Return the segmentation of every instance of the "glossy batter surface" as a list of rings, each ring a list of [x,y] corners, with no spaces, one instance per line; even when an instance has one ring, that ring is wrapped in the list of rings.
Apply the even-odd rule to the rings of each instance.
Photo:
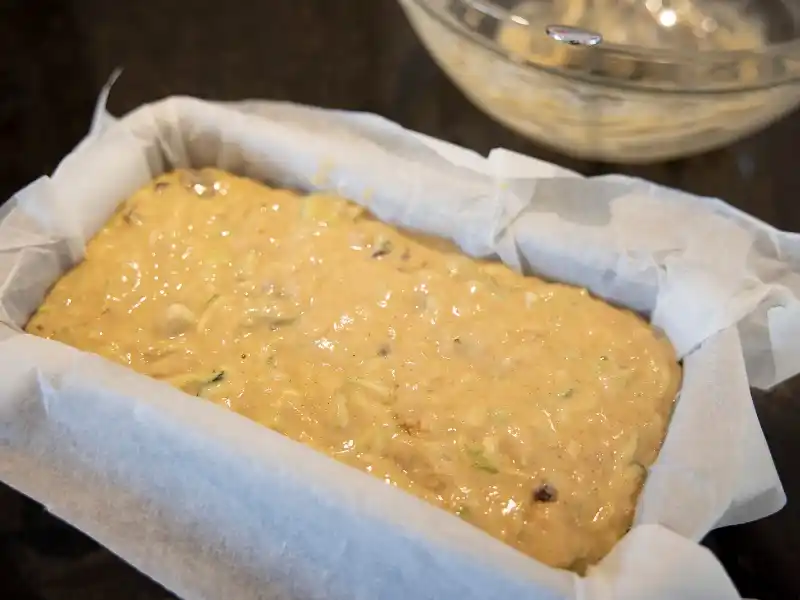
[[[593,298],[582,290],[518,275],[500,265],[469,260],[444,243],[416,238],[376,221],[356,206],[333,196],[303,196],[209,169],[166,174],[133,195],[88,245],[85,260],[59,280],[27,326],[28,332],[90,351],[234,410],[451,512],[547,564],[580,571],[603,556],[630,526],[637,494],[661,444],[681,375],[671,347],[638,317]]]

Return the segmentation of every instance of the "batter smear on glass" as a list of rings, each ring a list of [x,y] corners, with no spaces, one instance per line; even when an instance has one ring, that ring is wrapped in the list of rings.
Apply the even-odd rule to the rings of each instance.
[[[672,346],[639,317],[590,296],[585,290],[522,276],[501,265],[467,258],[446,242],[416,236],[381,223],[356,205],[334,196],[297,194],[211,169],[167,173],[133,194],[87,246],[85,260],[59,280],[26,326],[28,332],[93,352],[243,415],[439,506],[548,565],[581,571],[604,556],[630,526],[638,493],[662,442],[681,377]]]

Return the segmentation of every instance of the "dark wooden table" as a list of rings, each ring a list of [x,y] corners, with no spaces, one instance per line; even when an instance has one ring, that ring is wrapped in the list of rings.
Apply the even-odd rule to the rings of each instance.
[[[110,107],[116,114],[167,95],[187,94],[216,99],[268,98],[380,113],[406,126],[483,152],[500,145],[590,174],[615,171],[635,175],[700,194],[717,196],[783,229],[800,230],[800,169],[796,164],[800,134],[800,114],[793,114],[761,133],[725,149],[689,159],[643,167],[611,166],[577,161],[535,145],[501,127],[472,106],[440,72],[417,41],[395,0],[243,0],[227,3],[198,0],[111,2],[107,0],[6,0],[0,4],[0,196],[4,199],[30,180],[50,171],[85,133],[97,93],[115,66],[126,70],[113,92]],[[0,484],[0,598],[148,600],[172,596],[87,538],[47,514],[39,506]],[[793,380],[768,393],[754,393],[758,413],[790,501],[781,513],[756,523],[712,532],[705,543],[719,556],[744,596],[780,600],[800,598],[800,421],[800,380]]]

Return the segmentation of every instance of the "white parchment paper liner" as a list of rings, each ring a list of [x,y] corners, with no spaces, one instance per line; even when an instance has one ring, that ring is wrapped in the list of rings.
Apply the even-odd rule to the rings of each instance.
[[[572,598],[590,600],[738,598],[715,557],[695,543],[714,527],[761,518],[781,508],[786,501],[753,407],[747,382],[766,388],[800,371],[800,241],[721,203],[623,177],[584,178],[552,165],[500,149],[485,157],[403,129],[379,117],[259,101],[229,104],[174,98],[141,108],[118,122],[100,110],[89,136],[62,162],[55,174],[32,183],[5,206],[0,229],[0,353],[0,478],[37,500],[185,598],[405,599],[410,598]],[[585,579],[541,565],[449,515],[223,409],[64,345],[18,333],[49,287],[80,256],[84,244],[128,194],[169,167],[215,165],[264,180],[301,188],[333,190],[368,206],[381,218],[453,239],[472,255],[495,256],[514,266],[587,287],[595,293],[649,314],[667,333],[684,359],[685,379],[665,444],[641,495],[634,528]]]

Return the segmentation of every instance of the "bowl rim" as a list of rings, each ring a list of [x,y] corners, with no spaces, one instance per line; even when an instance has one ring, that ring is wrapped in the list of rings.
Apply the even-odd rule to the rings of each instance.
[[[598,51],[631,58],[663,62],[696,64],[705,60],[726,60],[768,57],[796,61],[796,69],[782,77],[774,77],[744,85],[739,83],[723,84],[712,84],[707,87],[670,85],[637,81],[612,80],[580,71],[567,71],[528,60],[524,57],[513,56],[501,49],[499,45],[449,19],[426,0],[400,0],[401,4],[412,3],[441,25],[457,35],[467,37],[506,62],[525,68],[530,68],[571,81],[580,81],[610,88],[621,88],[641,91],[648,90],[677,94],[723,94],[770,90],[777,86],[800,81],[800,38],[768,46],[763,50],[730,50],[674,51],[603,42],[586,51]],[[486,16],[520,27],[530,27],[529,23],[523,18],[486,0],[457,0],[467,8],[477,10]],[[543,29],[542,35],[547,35]],[[547,26],[558,25],[554,23]]]

